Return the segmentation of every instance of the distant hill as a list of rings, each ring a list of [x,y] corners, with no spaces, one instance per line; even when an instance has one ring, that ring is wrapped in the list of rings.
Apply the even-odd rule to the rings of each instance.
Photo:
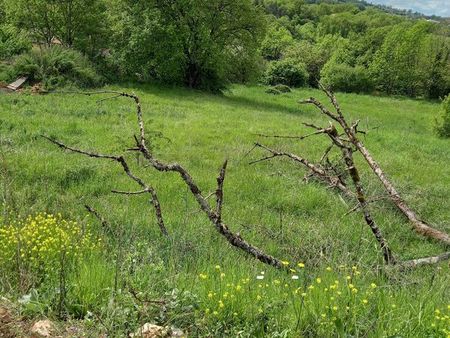
[[[387,13],[399,15],[417,19],[420,18],[431,20],[440,21],[445,21],[450,23],[450,18],[444,18],[439,16],[433,15],[431,16],[415,11],[395,8],[393,7],[380,4],[375,4],[362,0],[307,0],[306,3],[314,4],[315,3],[327,3],[334,4],[332,3],[340,4],[345,3],[354,4],[361,9],[372,8],[376,8],[381,10]]]

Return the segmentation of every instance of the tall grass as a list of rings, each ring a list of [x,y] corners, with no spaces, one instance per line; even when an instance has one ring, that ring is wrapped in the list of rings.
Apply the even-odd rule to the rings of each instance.
[[[0,144],[7,165],[15,216],[40,211],[61,212],[65,218],[92,225],[104,243],[104,250],[69,274],[66,280],[69,316],[84,318],[83,322],[113,336],[124,336],[146,322],[182,327],[193,336],[292,337],[362,336],[447,337],[449,328],[449,267],[445,264],[401,273],[382,269],[382,258],[369,230],[358,213],[343,216],[354,205],[318,183],[303,183],[304,170],[285,160],[273,160],[250,166],[248,162],[262,154],[248,152],[256,140],[318,160],[327,144],[326,138],[307,139],[302,143],[290,140],[258,139],[257,133],[295,135],[307,133],[302,121],[323,125],[327,123],[312,107],[297,106],[296,100],[313,95],[323,99],[322,93],[314,90],[299,90],[276,96],[264,94],[264,88],[236,86],[220,97],[194,91],[147,86],[123,86],[115,89],[135,92],[140,96],[151,145],[159,158],[182,163],[192,174],[206,195],[215,189],[215,177],[224,158],[230,159],[225,187],[224,219],[234,231],[269,253],[289,262],[295,272],[288,274],[270,269],[229,246],[198,210],[197,205],[177,175],[154,172],[128,154],[132,169],[154,185],[158,193],[171,239],[161,237],[146,196],[117,196],[110,193],[111,189],[132,190],[136,188],[116,164],[63,152],[38,136],[45,133],[78,147],[117,155],[133,144],[132,136],[137,130],[133,108],[127,100],[117,99],[99,102],[84,96],[54,94],[45,96],[17,95],[0,96]],[[427,101],[339,94],[343,109],[348,116],[361,119],[361,126],[372,128],[363,141],[409,203],[423,217],[444,231],[450,217],[449,191],[450,181],[448,141],[434,136],[434,120],[439,111],[439,104]],[[413,233],[409,225],[387,200],[373,206],[373,213],[396,255],[404,259],[440,253],[446,249]],[[111,235],[82,207],[85,203],[95,206],[111,223],[116,235]],[[366,168],[361,174],[370,196],[381,196],[384,190]],[[37,290],[42,304],[51,304],[44,290],[54,290],[54,281],[45,280]],[[23,296],[6,287],[7,281],[0,277],[1,292],[9,297]],[[50,306],[44,312],[51,316],[55,309]]]

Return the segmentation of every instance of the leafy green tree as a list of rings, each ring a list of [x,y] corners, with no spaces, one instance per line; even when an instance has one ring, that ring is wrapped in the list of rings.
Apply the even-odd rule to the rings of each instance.
[[[274,85],[280,85],[278,84],[286,85],[292,87],[301,87],[307,84],[309,75],[306,69],[306,64],[300,63],[293,59],[284,59],[279,61],[274,61],[270,63],[266,71],[264,79],[267,84]]]
[[[105,3],[101,0],[3,0],[7,2],[7,10],[12,22],[18,27],[26,29],[30,32],[32,37],[36,42],[45,44],[49,47],[56,38],[64,45],[68,47],[75,47],[83,51],[93,53],[102,47],[102,42],[107,35],[106,30],[107,25],[105,12],[106,8]]]
[[[264,39],[262,43],[261,49],[262,55],[265,59],[270,60],[280,60],[288,47],[293,45],[294,40],[289,30],[276,21],[271,24]]]
[[[442,103],[442,114],[441,119],[437,121],[437,123],[436,130],[439,136],[449,138],[450,136],[450,94],[446,97],[445,97]]]
[[[114,45],[114,50],[118,55],[118,60],[126,74],[133,76],[138,73],[146,80],[151,79],[171,83],[182,83],[193,88],[199,88],[215,91],[222,89],[230,80],[238,78],[236,64],[244,68],[240,74],[241,79],[247,80],[246,73],[258,59],[252,56],[256,54],[265,31],[265,18],[260,8],[256,7],[250,0],[167,0],[137,1],[125,0],[117,7],[121,10],[114,16],[114,40],[118,37],[119,43]]]
[[[436,99],[441,98],[450,93],[450,38],[441,36],[429,35],[425,44],[425,48],[423,57],[423,61],[427,66],[426,74],[424,74],[425,80],[425,89],[427,97]]]
[[[430,36],[432,27],[430,23],[423,21],[419,21],[412,25],[408,23],[398,25],[387,35],[383,44],[376,54],[373,62],[370,67],[372,73],[378,86],[381,90],[391,94],[405,94],[411,96],[426,95],[430,87],[429,82],[434,72],[435,83],[440,76],[437,71],[439,67],[443,68],[448,61],[448,57],[442,54],[443,51],[431,51],[435,55],[430,55]]]
[[[22,30],[17,29],[17,28],[10,24],[2,24],[0,27],[0,59],[5,59],[17,54],[27,51],[31,49],[31,42],[29,39],[27,34]]]
[[[322,37],[315,43],[304,41],[298,41],[287,49],[285,53],[285,58],[294,60],[299,63],[305,64],[308,74],[308,84],[313,87],[317,87],[321,76],[321,70],[331,57],[335,49],[341,44],[343,39],[337,36],[327,35]]]

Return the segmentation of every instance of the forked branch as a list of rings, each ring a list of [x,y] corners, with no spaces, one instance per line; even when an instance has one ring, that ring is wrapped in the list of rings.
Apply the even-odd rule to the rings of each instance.
[[[145,129],[139,97],[133,94],[106,91],[98,94],[108,93],[133,99],[136,106],[136,113],[139,130],[139,136],[135,138],[136,147],[127,150],[140,152],[148,162],[148,166],[162,172],[177,172],[189,189],[202,210],[221,235],[223,235],[230,244],[242,250],[264,263],[280,269],[286,269],[281,261],[257,248],[246,241],[238,234],[234,234],[222,220],[223,190],[227,161],[224,162],[217,180],[216,199],[216,206],[212,207],[207,197],[204,197],[199,187],[191,175],[184,167],[177,163],[167,164],[155,158],[146,144]],[[48,140],[66,150],[85,155],[90,157],[108,159],[119,162],[122,166],[127,175],[140,185],[143,190],[135,192],[115,191],[113,192],[130,195],[141,194],[147,192],[152,195],[152,203],[155,208],[156,214],[162,233],[167,235],[162,218],[160,205],[155,190],[131,172],[123,156],[104,155],[86,151],[67,146],[61,142],[48,137],[44,136]],[[97,93],[85,93],[88,95],[93,95]]]
[[[393,185],[379,165],[375,160],[370,153],[357,136],[357,123],[355,123],[350,127],[344,116],[336,98],[333,92],[321,85],[322,90],[324,91],[337,113],[333,113],[317,100],[313,98],[301,102],[315,105],[324,115],[332,118],[340,124],[349,140],[362,155],[372,170],[381,182],[383,185],[391,200],[396,206],[410,222],[416,232],[426,237],[432,238],[448,245],[450,245],[450,235],[433,227],[419,218],[416,214],[402,198],[400,194]]]

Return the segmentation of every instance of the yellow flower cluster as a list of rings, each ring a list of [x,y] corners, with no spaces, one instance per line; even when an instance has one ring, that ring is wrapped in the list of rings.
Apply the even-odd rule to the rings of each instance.
[[[25,219],[0,227],[0,261],[1,265],[15,264],[19,262],[24,265],[28,265],[34,267],[44,268],[53,266],[62,258],[67,259],[76,258],[91,252],[99,247],[100,240],[95,241],[91,233],[88,229],[84,229],[76,222],[64,220],[60,214],[56,215],[44,213],[40,213],[34,216],[29,216]]]
[[[446,309],[436,309],[434,313],[434,320],[432,324],[431,325],[432,329],[433,329],[444,334],[446,337],[450,338],[450,304],[448,304]]]
[[[311,275],[302,262],[292,264],[287,261],[283,261],[283,266],[292,267],[292,274],[280,274],[270,271],[266,272],[262,271],[253,276],[236,278],[230,273],[224,273],[222,267],[216,266],[208,270],[208,275],[204,272],[199,274],[197,286],[201,297],[200,315],[204,321],[230,320],[237,314],[243,318],[253,318],[257,319],[260,314],[269,313],[277,304],[284,303],[286,318],[290,317],[294,323],[308,321],[309,325],[314,325],[319,335],[346,329],[351,330],[353,325],[358,322],[359,318],[365,318],[375,311],[386,313],[387,319],[392,325],[388,331],[397,332],[397,319],[401,314],[393,297],[385,286],[381,286],[362,275],[360,268],[356,266],[327,267],[317,275]],[[433,314],[435,322],[433,328],[439,333],[444,332],[447,336],[450,311],[440,309]]]

